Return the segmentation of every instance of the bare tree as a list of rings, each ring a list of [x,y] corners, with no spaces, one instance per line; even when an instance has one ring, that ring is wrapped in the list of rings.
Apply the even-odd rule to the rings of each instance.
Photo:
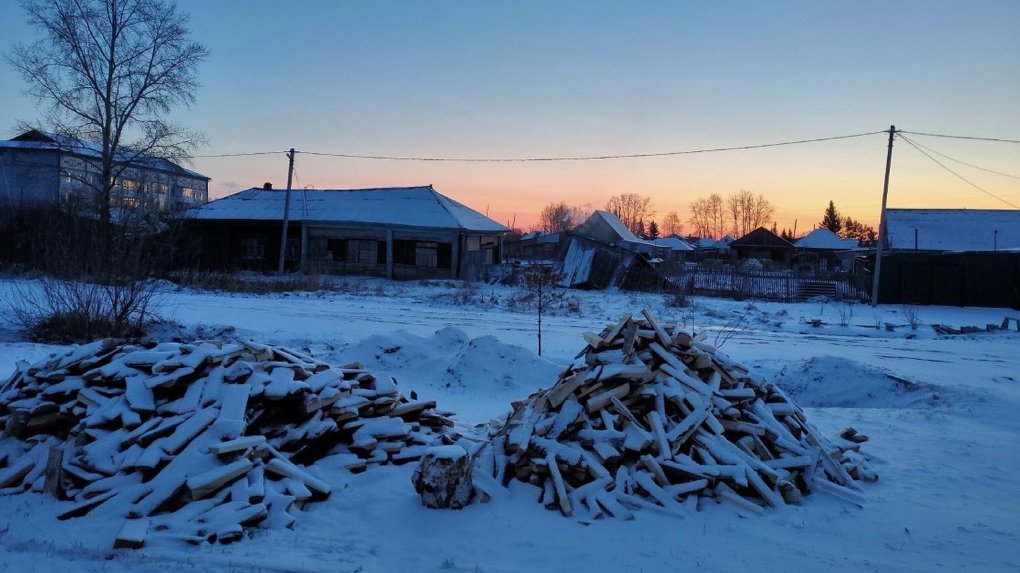
[[[661,231],[664,236],[678,235],[681,234],[682,230],[681,222],[679,216],[676,211],[670,211],[664,217],[660,226]]]
[[[726,202],[727,213],[732,221],[732,231],[735,237],[743,236],[752,231],[769,223],[775,211],[774,207],[761,195],[756,196],[746,189],[730,195]]]
[[[539,226],[546,232],[551,233],[566,231],[573,229],[584,219],[585,215],[581,208],[569,206],[564,202],[550,202],[543,210],[540,216]]]
[[[721,238],[725,232],[725,222],[726,216],[723,198],[717,194],[713,194],[706,198],[699,198],[690,204],[691,215],[689,221],[697,235],[703,237]]]
[[[605,209],[618,217],[627,228],[636,233],[640,224],[646,219],[650,219],[656,214],[649,197],[633,193],[627,193],[611,197],[607,202]]]
[[[82,181],[95,191],[95,211],[103,230],[111,223],[111,199],[119,178],[131,162],[153,157],[184,159],[202,140],[202,136],[170,122],[166,117],[174,107],[192,105],[197,88],[196,67],[209,55],[204,46],[188,39],[187,16],[178,11],[175,3],[165,0],[22,0],[30,23],[42,35],[35,43],[15,45],[8,59],[29,85],[28,93],[50,105],[50,121],[55,132],[79,142],[94,142],[102,148],[93,168],[97,176]]]

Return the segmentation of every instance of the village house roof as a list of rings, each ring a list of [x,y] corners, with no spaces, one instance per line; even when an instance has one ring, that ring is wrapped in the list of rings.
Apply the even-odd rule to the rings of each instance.
[[[730,243],[731,248],[743,247],[772,248],[792,248],[793,244],[762,226],[749,233]]]
[[[639,238],[613,213],[601,210],[596,210],[580,225],[573,231],[578,234],[608,243],[617,244],[623,243],[639,249],[649,250],[656,247],[655,243]]]
[[[672,236],[654,240],[653,243],[657,246],[668,248],[674,251],[694,251],[693,247],[678,237]]]
[[[102,158],[102,146],[100,142],[80,140],[39,130],[31,129],[9,140],[0,140],[0,149],[27,150],[36,150],[68,153],[97,160]],[[209,181],[209,177],[195,171],[185,168],[170,160],[145,154],[136,153],[126,146],[122,146],[119,150],[115,159],[118,162],[149,169],[161,171],[171,174],[203,179]]]
[[[451,229],[487,233],[503,233],[510,229],[476,211],[437,192],[430,186],[364,189],[292,190],[289,208],[289,220],[296,222]],[[286,191],[260,188],[252,188],[208,203],[189,212],[189,218],[201,220],[275,221],[283,218]]]
[[[794,247],[799,249],[816,250],[849,250],[859,247],[859,242],[854,239],[843,239],[839,237],[829,229],[823,227],[812,231],[794,243]]]
[[[988,251],[1020,248],[1020,210],[946,209],[888,209],[886,213],[887,248],[902,250],[952,251]]]

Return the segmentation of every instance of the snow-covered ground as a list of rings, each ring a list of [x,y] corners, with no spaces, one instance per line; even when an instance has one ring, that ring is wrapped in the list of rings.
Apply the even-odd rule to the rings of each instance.
[[[373,371],[394,374],[402,386],[454,412],[465,433],[509,411],[509,402],[555,382],[558,371],[583,347],[582,331],[597,331],[623,313],[649,308],[664,318],[709,331],[709,342],[779,383],[807,410],[809,420],[829,435],[851,425],[872,438],[865,447],[882,479],[864,486],[864,509],[819,494],[759,517],[743,518],[724,505],[680,518],[640,510],[635,521],[601,520],[586,526],[542,507],[527,486],[515,485],[507,495],[460,511],[425,510],[411,486],[412,465],[378,467],[353,476],[327,457],[313,469],[335,489],[328,501],[308,505],[292,531],[257,530],[252,538],[230,545],[192,546],[154,535],[141,550],[113,550],[110,543],[120,525],[89,518],[56,521],[63,503],[37,494],[0,497],[0,571],[532,571],[536,570],[663,571],[698,569],[710,571],[1014,571],[1020,569],[1020,447],[1020,334],[1013,330],[940,337],[929,325],[984,326],[1020,312],[998,309],[868,307],[827,302],[794,304],[754,303],[698,298],[687,308],[673,308],[659,295],[570,292],[561,309],[544,319],[543,357],[536,356],[535,319],[511,288],[485,285],[466,288],[456,283],[395,283],[368,279],[347,281],[343,292],[254,296],[167,289],[163,312],[189,332],[212,337],[227,327],[259,341],[296,346],[335,363],[359,360]],[[38,360],[59,348],[26,342],[9,328],[0,333],[0,378],[12,370],[17,360]],[[909,327],[914,312],[920,326]]]

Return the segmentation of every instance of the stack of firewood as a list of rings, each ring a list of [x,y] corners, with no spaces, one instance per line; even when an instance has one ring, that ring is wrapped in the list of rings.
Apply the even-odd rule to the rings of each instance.
[[[859,505],[859,482],[878,479],[859,450],[866,437],[849,428],[832,440],[825,439],[807,422],[803,411],[779,388],[726,357],[704,339],[674,325],[659,324],[647,309],[640,320],[628,315],[599,334],[585,332],[587,346],[554,386],[515,404],[505,424],[494,429],[491,442],[477,453],[473,482],[486,498],[516,479],[536,486],[536,495],[546,507],[559,509],[564,515],[591,519],[603,516],[632,517],[632,509],[649,508],[674,514],[715,502],[731,503],[744,513],[759,513],[765,508],[799,503],[804,492],[823,491]]]
[[[330,453],[351,471],[363,471],[368,465],[416,461],[429,446],[454,442],[447,430],[454,423],[436,410],[436,403],[405,398],[392,379],[377,378],[357,363],[335,368],[297,351],[241,340],[236,342],[156,343],[141,345],[99,341],[31,365],[20,362],[15,373],[0,387],[0,492],[45,491],[74,502],[60,517],[64,519],[96,512],[126,520],[114,545],[135,547],[154,534],[194,541],[231,541],[243,536],[245,528],[261,523],[271,527],[292,525],[295,511],[308,501],[326,498],[332,488],[305,466]]]

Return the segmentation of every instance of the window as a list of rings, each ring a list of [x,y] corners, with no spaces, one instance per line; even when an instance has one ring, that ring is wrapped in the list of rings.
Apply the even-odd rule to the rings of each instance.
[[[257,237],[246,237],[241,239],[241,258],[244,260],[252,260],[264,258],[264,252],[265,244],[264,240]]]
[[[184,199],[189,200],[195,200],[197,195],[195,189],[188,187],[183,187],[181,190],[181,194]]]
[[[335,262],[343,262],[347,260],[347,240],[341,239],[328,239],[327,244],[327,258],[328,258]]]
[[[436,268],[438,265],[438,244],[435,242],[427,242],[421,241],[416,243],[415,258],[415,265],[421,267]]]
[[[395,264],[408,265],[415,265],[415,241],[405,240],[395,240],[393,250],[393,261]]]

